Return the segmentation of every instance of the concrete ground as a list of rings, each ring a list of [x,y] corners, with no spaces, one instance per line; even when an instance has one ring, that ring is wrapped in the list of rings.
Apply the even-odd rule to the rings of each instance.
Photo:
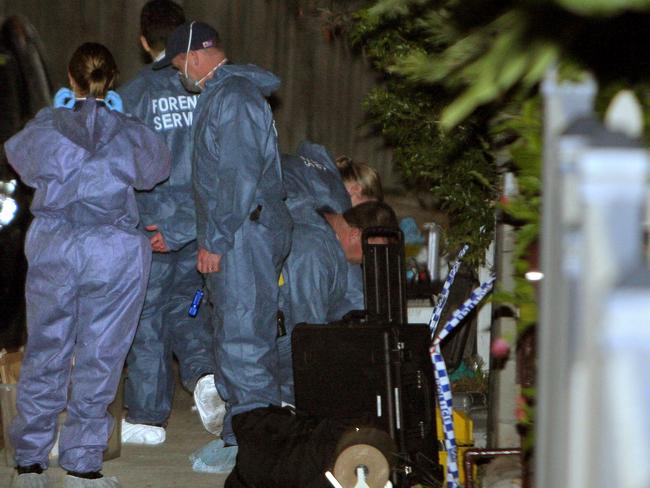
[[[522,475],[522,467],[519,457],[511,456],[503,456],[492,461],[485,467],[481,481],[482,488],[519,488],[523,486]]]
[[[167,441],[160,446],[151,447],[128,445],[122,445],[120,457],[105,463],[103,473],[110,476],[117,476],[125,488],[220,488],[224,486],[226,475],[194,473],[187,456],[192,452],[216,438],[204,430],[197,414],[191,410],[193,403],[191,395],[179,387],[175,396],[174,406],[167,430]],[[9,487],[14,469],[3,465],[0,468],[0,488]],[[57,467],[52,467],[48,471],[55,481],[54,488],[61,487],[64,471]],[[4,453],[0,454],[0,461],[4,461]]]
[[[191,410],[193,403],[192,396],[177,385],[173,411],[169,421],[166,442],[160,446],[153,447],[122,445],[120,457],[104,463],[103,474],[111,476],[118,476],[124,488],[223,488],[227,476],[192,472],[188,458],[189,454],[213,440],[214,436],[204,430],[196,413]],[[514,488],[521,487],[521,467],[517,457],[505,457],[494,461],[483,467],[479,476],[480,482],[475,484],[484,488]],[[0,488],[9,488],[14,469],[4,465],[4,452],[0,452]],[[53,488],[60,488],[65,472],[57,467],[51,467],[48,471],[55,482]]]

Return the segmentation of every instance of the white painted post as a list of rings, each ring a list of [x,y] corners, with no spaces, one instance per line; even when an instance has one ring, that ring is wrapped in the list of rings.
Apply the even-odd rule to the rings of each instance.
[[[603,410],[601,438],[602,442],[591,465],[603,467],[593,474],[595,487],[606,487],[647,488],[650,484],[650,418],[647,413],[648,403],[650,396],[650,383],[647,372],[647,362],[650,355],[650,272],[645,268],[626,278],[623,284],[612,293],[607,301],[604,322],[603,338],[600,344],[601,353],[606,359],[599,398]]]
[[[570,124],[578,119],[591,116],[597,87],[591,79],[581,83],[557,83],[556,72],[550,72],[542,86],[544,98],[544,138],[543,203],[541,248],[541,268],[544,274],[541,286],[540,319],[538,326],[538,398],[537,402],[535,487],[567,487],[566,477],[570,467],[568,456],[568,436],[569,424],[567,416],[569,400],[567,389],[570,367],[570,349],[573,342],[569,295],[577,291],[569,287],[564,270],[563,251],[567,245],[567,227],[564,203],[572,198],[564,181],[564,175],[570,174],[574,154],[569,150],[572,146],[577,152],[581,146],[580,137],[573,139],[575,144],[562,147],[560,141],[561,134]]]
[[[606,376],[610,379],[609,387],[616,389],[618,381],[607,368],[610,357],[605,347],[607,330],[615,331],[621,324],[615,318],[629,316],[623,309],[619,292],[614,293],[617,298],[612,306],[610,301],[618,283],[644,268],[642,256],[642,231],[648,171],[650,164],[648,153],[639,142],[617,134],[604,131],[596,136],[591,146],[578,157],[579,189],[584,206],[582,223],[584,244],[582,249],[580,289],[577,299],[577,318],[573,331],[575,347],[569,383],[570,407],[569,412],[570,440],[568,457],[572,461],[566,486],[585,486],[602,487],[613,486],[605,480],[611,479],[611,452],[622,448],[627,455],[629,446],[612,444],[611,437],[622,426],[607,424],[607,400],[611,392],[604,392]],[[628,424],[638,420],[619,415],[619,420]],[[611,481],[618,486],[630,486]]]
[[[630,95],[618,97],[615,109],[608,116],[606,129],[591,117],[557,117],[573,123],[560,136],[548,127],[545,135],[544,204],[542,246],[542,268],[544,272],[539,333],[537,445],[535,486],[605,487],[613,486],[648,486],[650,469],[637,469],[631,474],[632,458],[644,465],[645,453],[650,451],[648,438],[641,436],[634,445],[638,452],[631,453],[630,439],[620,432],[633,432],[638,417],[630,418],[620,409],[622,397],[634,401],[639,399],[629,388],[650,392],[650,381],[631,373],[640,356],[631,354],[628,328],[650,323],[650,305],[643,304],[640,295],[650,302],[650,281],[642,255],[643,227],[650,157],[638,140],[628,137],[640,135],[641,120],[640,109],[630,105]],[[557,85],[550,78],[545,86],[548,125],[553,126],[553,111],[570,108],[573,101],[565,96],[569,92],[588,98],[595,90]],[[617,291],[618,282],[640,273],[645,278],[630,291],[629,283]],[[646,342],[644,351],[650,351],[650,341]],[[583,99],[577,106],[586,107]]]

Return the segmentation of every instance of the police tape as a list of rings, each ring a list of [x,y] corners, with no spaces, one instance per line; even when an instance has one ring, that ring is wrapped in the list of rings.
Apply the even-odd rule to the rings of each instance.
[[[444,441],[445,449],[448,453],[447,460],[447,477],[451,483],[457,483],[459,476],[456,455],[455,433],[453,427],[453,411],[447,408],[446,389],[451,400],[451,388],[447,375],[445,363],[439,346],[431,346],[431,355],[436,380],[438,401],[440,408],[443,423]],[[450,290],[461,264],[462,260],[469,248],[466,243],[459,252],[446,278],[431,317],[429,324],[432,342],[435,338],[436,331],[449,295]]]
[[[459,252],[453,265],[444,283],[433,312],[429,324],[432,339],[433,339],[444,308],[448,299],[449,291],[455,279],[456,274],[461,264],[462,260],[469,248],[469,247],[466,243]]]
[[[453,421],[453,405],[451,387],[440,345],[441,341],[458,326],[463,319],[471,312],[492,289],[496,278],[492,277],[475,289],[467,300],[453,313],[451,318],[436,336],[430,349],[431,358],[434,368],[434,374],[436,379],[437,393],[441,414],[445,449],[447,453],[447,488],[459,488],[459,473],[456,444]]]

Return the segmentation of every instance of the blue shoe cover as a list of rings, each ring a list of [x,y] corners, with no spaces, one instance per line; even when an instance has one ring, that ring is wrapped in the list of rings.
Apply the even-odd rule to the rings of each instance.
[[[226,474],[233,470],[236,463],[236,459],[238,448],[237,446],[231,446],[225,447],[223,440],[219,439],[210,442],[201,448],[190,454],[189,458],[192,464],[193,471],[198,472],[217,473]]]

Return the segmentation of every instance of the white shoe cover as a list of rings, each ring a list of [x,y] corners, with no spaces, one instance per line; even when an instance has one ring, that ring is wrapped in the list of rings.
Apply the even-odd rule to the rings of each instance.
[[[203,425],[207,431],[217,436],[221,434],[226,410],[225,404],[217,392],[214,382],[214,375],[210,374],[199,379],[194,390],[194,396],[195,404]]]
[[[87,479],[75,477],[76,476],[66,475],[63,481],[63,488],[123,488],[116,477],[106,477],[95,479]]]
[[[121,442],[125,444],[158,445],[163,443],[166,438],[166,430],[162,427],[154,426],[143,424],[132,424],[123,419],[121,427]]]
[[[38,474],[36,473],[25,473],[19,475],[15,473],[12,483],[11,488],[51,488],[53,485],[45,473]]]

